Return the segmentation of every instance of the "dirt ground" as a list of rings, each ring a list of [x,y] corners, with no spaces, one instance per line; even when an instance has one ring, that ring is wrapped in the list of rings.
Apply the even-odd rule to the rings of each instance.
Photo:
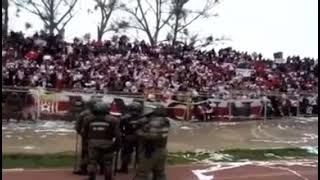
[[[208,165],[168,166],[166,169],[168,180],[179,180],[177,179],[186,180],[303,180],[314,180],[318,179],[317,162],[281,162],[277,163],[255,162],[246,162],[242,163],[219,163]],[[22,180],[20,179],[29,180],[39,179],[54,180],[86,180],[87,176],[81,176],[73,175],[71,169],[59,170],[50,170],[46,169],[34,170],[12,169],[14,170],[4,170],[2,176],[3,180]],[[135,174],[131,171],[129,175],[117,174],[114,179],[121,180],[132,180]],[[98,176],[96,180],[102,180],[103,176]]]
[[[187,151],[192,151],[202,149],[211,151],[224,149],[237,148],[274,148],[285,147],[318,146],[318,118],[301,118],[299,119],[276,120],[260,121],[234,122],[198,123],[183,123],[172,120],[168,147],[170,152]],[[37,122],[25,122],[17,123],[13,122],[7,123],[3,122],[2,129],[2,153],[53,153],[69,151],[74,151],[76,138],[73,128],[75,124],[61,121],[39,121]]]

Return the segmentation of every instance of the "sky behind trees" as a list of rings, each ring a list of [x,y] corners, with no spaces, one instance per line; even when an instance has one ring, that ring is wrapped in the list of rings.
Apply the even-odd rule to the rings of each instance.
[[[220,15],[206,20],[201,20],[192,25],[189,31],[199,33],[203,36],[207,36],[211,35],[218,38],[224,36],[231,40],[217,46],[218,48],[230,46],[241,51],[256,52],[261,52],[265,57],[272,58],[274,52],[279,51],[284,51],[284,56],[293,55],[297,55],[318,58],[318,0],[224,0],[220,0],[223,2],[214,9]],[[86,9],[94,7],[94,3],[90,0],[80,0],[76,10],[77,14],[66,27],[66,32],[65,36],[67,40],[72,40],[75,36],[82,37],[86,33],[90,33],[92,38],[96,39],[97,35],[97,23],[99,19],[96,13],[89,15]],[[15,8],[11,7],[10,11],[9,30],[22,31],[26,34],[29,35],[42,28],[42,23],[32,14],[21,12],[18,18],[15,15]],[[147,38],[141,33],[137,34],[136,31],[128,31],[127,33],[133,41],[136,37],[140,38]],[[26,31],[25,26],[26,22],[32,23],[33,28]],[[112,15],[115,20],[121,17],[122,13],[118,12]],[[196,0],[189,6],[199,6],[198,0]],[[112,33],[107,33],[103,39],[109,39]],[[162,34],[159,39],[164,39],[166,35]]]

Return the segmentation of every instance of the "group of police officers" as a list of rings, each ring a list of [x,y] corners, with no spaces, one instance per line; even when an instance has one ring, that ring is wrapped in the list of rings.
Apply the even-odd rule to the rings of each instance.
[[[105,180],[112,180],[116,172],[123,173],[128,173],[128,168],[132,160],[133,153],[135,152],[136,156],[134,163],[135,173],[134,180],[148,180],[151,178],[154,180],[166,180],[165,167],[167,152],[166,148],[169,129],[170,125],[169,121],[166,117],[166,109],[162,106],[156,106],[151,112],[146,112],[142,101],[135,100],[125,108],[128,109],[122,114],[115,114],[110,112],[111,106],[103,102],[101,98],[92,97],[86,104],[81,100],[76,101],[73,105],[72,116],[76,121],[75,131],[81,136],[81,156],[79,165],[74,172],[76,174],[89,176],[89,180],[95,180],[97,173],[104,174]],[[117,169],[117,164],[119,153],[121,158],[121,164],[120,169]]]

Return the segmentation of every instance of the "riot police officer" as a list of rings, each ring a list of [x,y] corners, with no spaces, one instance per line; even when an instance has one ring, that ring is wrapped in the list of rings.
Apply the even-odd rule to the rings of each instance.
[[[136,124],[140,127],[137,131],[138,139],[138,159],[139,159],[134,180],[149,180],[149,174],[151,173],[153,177],[153,180],[166,180],[165,167],[167,152],[166,145],[167,147],[167,141],[170,124],[169,120],[166,118],[167,114],[166,109],[162,106],[160,106],[155,109],[153,113],[145,118],[143,118],[132,123]]]
[[[5,117],[7,118],[7,122],[11,121],[10,120],[10,117],[13,117],[17,119],[17,122],[19,122],[21,118],[22,114],[22,108],[23,110],[22,104],[23,102],[21,98],[18,93],[12,92],[13,93],[8,93],[8,95],[5,101],[4,112]]]
[[[81,136],[81,150],[80,165],[79,169],[74,172],[76,174],[83,175],[87,175],[88,153],[88,146],[87,137],[82,133],[82,129],[84,128],[85,121],[90,119],[93,115],[91,111],[91,110],[93,107],[93,105],[99,101],[99,100],[92,98],[86,104],[86,108],[81,112],[78,119],[76,120],[75,127],[76,132]]]
[[[132,155],[135,149],[137,149],[137,138],[135,133],[137,129],[136,128],[134,124],[130,124],[130,121],[138,120],[142,113],[143,109],[143,105],[139,102],[134,101],[133,103],[128,106],[128,113],[121,117],[120,125],[120,129],[122,134],[121,155],[121,167],[119,171],[120,172],[124,173],[128,173],[128,167],[131,161]],[[136,158],[135,161],[137,160]]]
[[[86,121],[84,126],[83,133],[88,139],[88,143],[89,161],[88,168],[89,180],[95,180],[96,176],[97,168],[98,162],[99,164],[99,159],[103,159],[104,171],[105,176],[105,180],[112,180],[112,166],[115,143],[119,142],[120,136],[119,126],[106,117],[106,105],[100,102],[94,104],[92,108],[93,115]]]
[[[70,96],[70,100],[71,106],[69,113],[69,117],[68,120],[71,121],[75,121],[77,122],[80,116],[80,114],[85,108],[85,104],[81,96]]]

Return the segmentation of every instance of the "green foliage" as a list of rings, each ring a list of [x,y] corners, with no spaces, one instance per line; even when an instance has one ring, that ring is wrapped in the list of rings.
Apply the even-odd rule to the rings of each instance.
[[[246,159],[248,160],[269,161],[267,160],[306,159],[314,159],[318,157],[317,155],[308,152],[307,150],[298,148],[286,148],[282,149],[259,149],[255,150],[245,149],[236,149],[224,150],[216,152],[183,152],[169,153],[167,159],[168,165],[186,164],[195,163],[200,163],[204,160],[208,160],[213,162],[230,161],[234,162]],[[47,154],[2,154],[2,162],[3,168],[51,168],[72,167],[74,162],[74,156],[73,152],[63,152],[65,153]],[[221,156],[225,156],[227,158],[216,158],[217,155]]]

